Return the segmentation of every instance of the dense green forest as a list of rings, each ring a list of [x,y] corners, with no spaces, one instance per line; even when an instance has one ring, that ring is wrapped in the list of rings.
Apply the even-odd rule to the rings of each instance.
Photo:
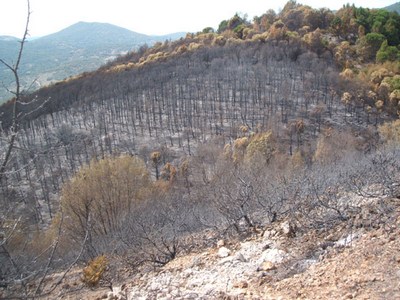
[[[116,262],[122,261],[133,268],[147,264],[161,267],[181,254],[208,246],[203,234],[211,229],[219,237],[245,237],[279,220],[289,220],[296,225],[299,236],[313,229],[322,232],[344,224],[352,229],[354,219],[362,212],[361,205],[351,200],[352,196],[383,199],[399,197],[400,87],[400,16],[395,12],[346,5],[336,12],[325,9],[315,9],[290,0],[279,14],[271,10],[252,20],[238,14],[222,21],[217,29],[208,28],[175,41],[158,42],[153,47],[143,46],[106,64],[96,71],[84,73],[41,89],[16,101],[12,99],[0,107],[2,130],[0,145],[4,154],[13,140],[12,156],[2,158],[4,169],[1,175],[1,208],[0,225],[2,230],[0,283],[9,287],[8,294],[35,296],[51,291],[42,280],[51,272],[68,269],[74,264],[91,262],[92,269],[85,268],[83,282],[92,287],[98,284],[105,270],[104,257]],[[389,220],[398,203],[381,201],[382,216],[362,226],[373,228]],[[108,271],[116,272],[117,263]]]

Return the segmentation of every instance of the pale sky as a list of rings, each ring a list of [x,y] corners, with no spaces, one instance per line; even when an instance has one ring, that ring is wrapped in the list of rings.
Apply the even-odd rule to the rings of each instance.
[[[217,29],[220,22],[233,16],[236,12],[248,15],[251,20],[255,15],[259,16],[269,9],[273,9],[277,12],[284,7],[287,0],[201,0],[194,1],[184,0],[59,0],[30,0],[32,14],[29,28],[31,37],[37,37],[56,32],[80,21],[93,22],[102,22],[114,24],[140,33],[151,35],[162,35],[177,32],[197,32],[208,26]],[[26,0],[0,0],[0,35],[9,35],[17,37],[22,37],[26,18]],[[296,1],[316,8],[327,7],[333,10],[337,10],[347,3],[353,3],[357,6],[370,7],[384,7],[394,3],[399,0],[355,0],[351,1],[333,0],[300,0]]]

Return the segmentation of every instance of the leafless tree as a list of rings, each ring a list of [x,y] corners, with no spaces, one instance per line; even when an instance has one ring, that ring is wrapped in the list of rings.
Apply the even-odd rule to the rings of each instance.
[[[0,218],[0,287],[10,287],[5,296],[14,299],[23,299],[39,297],[50,292],[46,286],[45,280],[53,270],[60,241],[62,224],[62,216],[54,239],[48,247],[41,249],[41,254],[29,249],[29,241],[20,240],[25,238],[24,229],[23,211],[19,211],[20,216],[15,218],[13,213],[9,213],[8,209],[3,209]],[[42,148],[35,154],[35,146],[30,144],[28,139],[24,140],[24,136],[20,136],[22,122],[24,118],[37,113],[47,101],[37,104],[37,98],[28,101],[21,85],[19,71],[24,49],[29,33],[29,25],[31,14],[30,1],[27,0],[27,12],[25,28],[15,62],[8,62],[0,57],[0,63],[13,73],[15,84],[15,90],[7,90],[14,96],[10,102],[12,106],[11,120],[11,124],[6,128],[1,127],[2,141],[5,150],[0,163],[0,183],[2,187],[4,202],[11,202],[5,198],[10,197],[10,193],[4,192],[8,190],[8,185],[14,188],[13,183],[7,180],[9,176],[20,177],[24,169],[28,175],[31,167],[43,171],[40,182],[44,192],[49,188],[45,177],[43,168],[39,167],[40,161],[36,159],[39,153],[44,153]],[[50,290],[55,289],[79,258],[81,254],[80,252],[74,262],[69,265],[64,274]],[[31,157],[21,162],[24,166],[22,168],[18,166],[18,161],[13,158],[15,152],[21,152],[20,157]],[[31,182],[29,175],[27,182]],[[50,204],[47,198],[50,212]],[[18,204],[14,202],[14,207]]]
[[[20,45],[20,46],[15,64],[8,63],[4,60],[0,58],[0,62],[4,65],[13,73],[15,82],[15,91],[10,91],[14,96],[13,100],[12,119],[12,123],[11,127],[9,131],[9,135],[8,146],[4,157],[2,160],[0,168],[0,183],[3,178],[13,150],[15,145],[15,141],[19,130],[19,122],[21,115],[20,116],[19,106],[23,105],[21,101],[23,96],[21,89],[20,79],[19,74],[19,68],[21,61],[25,44],[29,33],[28,31],[31,12],[30,8],[30,4],[29,0],[27,0],[27,15],[25,29]]]

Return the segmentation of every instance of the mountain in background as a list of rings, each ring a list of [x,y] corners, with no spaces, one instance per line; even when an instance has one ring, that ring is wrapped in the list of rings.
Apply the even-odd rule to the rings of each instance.
[[[398,3],[395,3],[391,5],[384,8],[385,9],[389,11],[396,11],[394,12],[400,13],[400,2],[396,2]]]
[[[161,36],[150,36],[138,33],[113,25],[105,23],[95,23],[79,22],[56,33],[28,41],[25,46],[20,72],[21,80],[24,87],[34,90],[50,83],[87,71],[92,71],[120,55],[136,49],[145,44],[150,46],[157,42],[177,39],[185,35],[185,33],[178,33]],[[0,36],[0,57],[10,63],[14,63],[19,47],[18,38],[7,36]],[[4,65],[0,65],[0,77],[3,85],[12,90],[14,81],[12,74]],[[4,89],[0,89],[0,104],[13,96]]]

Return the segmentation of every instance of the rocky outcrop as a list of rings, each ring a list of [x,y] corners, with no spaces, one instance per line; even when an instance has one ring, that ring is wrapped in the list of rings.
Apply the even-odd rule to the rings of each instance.
[[[157,271],[138,274],[124,291],[126,299],[273,299],[309,299],[314,298],[327,299],[331,298],[340,299],[356,298],[360,295],[365,298],[380,299],[387,297],[394,299],[400,297],[400,257],[397,252],[400,247],[400,211],[398,210],[396,222],[386,229],[367,229],[363,228],[349,231],[347,225],[343,224],[325,232],[311,230],[297,234],[296,227],[285,221],[268,229],[261,235],[257,235],[237,243],[221,241],[217,243],[216,247],[200,253],[194,253],[176,259]],[[373,290],[376,286],[381,290]]]
[[[250,287],[256,284],[259,279],[272,271],[291,256],[279,246],[276,239],[258,237],[244,241],[235,245],[230,246],[218,241],[219,248],[211,249],[202,253],[194,254],[179,258],[167,265],[158,272],[152,272],[138,276],[127,291],[127,299],[215,299],[227,295],[235,297],[254,299],[256,296]]]
[[[257,233],[245,239],[234,240],[220,240],[211,247],[198,252],[180,256],[160,268],[145,266],[126,276],[122,286],[114,286],[111,292],[105,290],[81,293],[72,298],[121,300],[182,299],[369,299],[400,299],[400,204],[396,198],[385,203],[385,208],[391,208],[382,220],[376,206],[372,201],[364,204],[363,209],[353,219],[324,230],[297,227],[287,221],[275,222],[261,234]],[[370,223],[375,216],[375,223]]]

